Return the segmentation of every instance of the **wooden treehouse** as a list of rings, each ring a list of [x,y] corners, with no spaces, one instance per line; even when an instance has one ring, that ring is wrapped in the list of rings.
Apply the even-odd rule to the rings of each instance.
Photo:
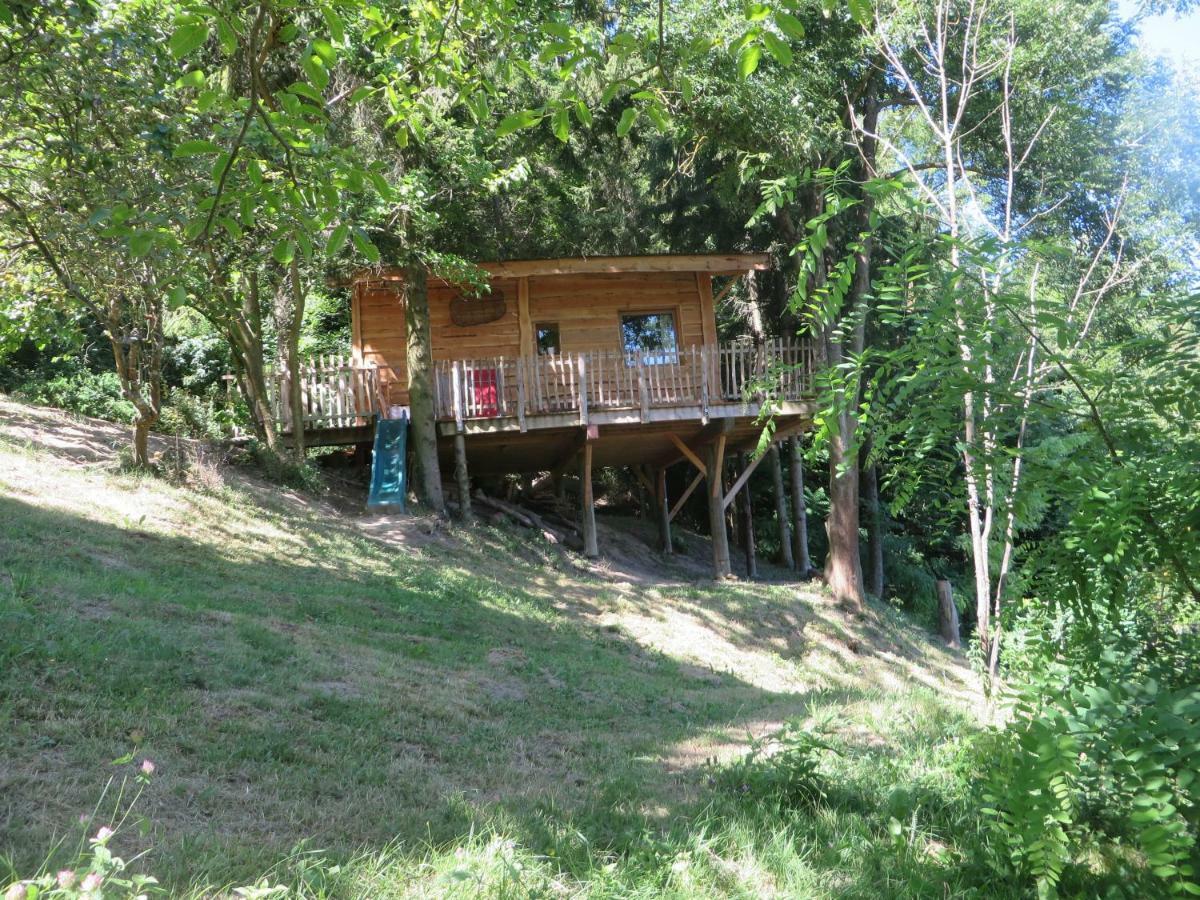
[[[729,553],[724,514],[761,456],[727,479],[726,460],[757,448],[763,430],[760,412],[772,411],[777,442],[809,426],[814,412],[812,349],[798,338],[718,343],[714,307],[736,279],[769,267],[766,254],[570,258],[480,263],[490,275],[490,292],[474,298],[459,286],[430,278],[428,292],[439,456],[445,473],[463,458],[472,474],[546,473],[556,481],[571,469],[580,474],[585,551],[597,553],[591,483],[593,466],[630,466],[655,492],[665,549],[669,547],[669,523],[700,483],[706,482],[717,575],[729,574]],[[352,358],[320,361],[304,370],[305,431],[310,444],[357,443],[371,439],[376,415],[400,417],[408,404],[403,270],[383,269],[360,274],[352,286]],[[666,497],[666,469],[679,462],[695,468],[694,477],[678,498]],[[280,429],[286,434],[292,427],[281,403]]]

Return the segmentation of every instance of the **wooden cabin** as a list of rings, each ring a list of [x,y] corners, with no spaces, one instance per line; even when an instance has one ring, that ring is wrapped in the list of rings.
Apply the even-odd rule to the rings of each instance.
[[[663,511],[667,523],[712,466],[723,471],[725,454],[756,448],[762,433],[761,411],[772,409],[778,440],[808,425],[813,413],[813,359],[808,344],[797,339],[718,341],[715,308],[735,280],[770,266],[765,253],[572,258],[486,262],[478,265],[490,275],[489,290],[476,296],[458,285],[431,278],[428,285],[436,415],[443,472],[452,472],[456,453],[464,454],[472,474],[547,472],[556,477],[581,460],[589,487],[591,466],[629,466],[661,486],[666,466],[686,461],[698,471],[686,493]],[[314,366],[305,372],[305,429],[310,443],[349,443],[369,439],[374,415],[399,416],[408,404],[403,270],[383,269],[360,273],[352,283],[352,358]],[[720,478],[712,483],[724,510],[744,478],[728,492]]]

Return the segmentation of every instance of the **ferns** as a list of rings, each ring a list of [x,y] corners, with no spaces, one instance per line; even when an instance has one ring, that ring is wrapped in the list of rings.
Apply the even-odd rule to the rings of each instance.
[[[1034,879],[1040,896],[1055,896],[1069,866],[1081,865],[1085,847],[1117,859],[1115,876],[1126,881],[1130,878],[1159,893],[1200,894],[1196,874],[1200,803],[1196,770],[1200,760],[1200,687],[1164,692],[1153,678],[1143,678],[1116,654],[1106,653],[1089,682],[1072,685],[1067,667],[1054,664],[1016,699],[1011,727],[995,738],[985,793],[988,809],[1017,869]],[[1118,853],[1127,846],[1136,852]]]

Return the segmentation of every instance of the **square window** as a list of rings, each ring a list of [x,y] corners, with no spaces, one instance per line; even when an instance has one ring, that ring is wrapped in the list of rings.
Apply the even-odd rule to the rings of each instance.
[[[639,358],[646,365],[678,364],[678,347],[674,315],[668,312],[653,313],[622,315],[621,320],[622,339],[628,365],[633,365]]]
[[[560,346],[559,327],[557,323],[540,323],[535,325],[537,355],[542,356],[556,356],[560,354]]]

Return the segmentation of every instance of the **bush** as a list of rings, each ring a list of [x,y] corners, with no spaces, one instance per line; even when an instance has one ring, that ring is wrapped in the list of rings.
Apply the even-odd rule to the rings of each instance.
[[[60,375],[44,380],[33,380],[17,387],[13,392],[18,399],[35,404],[51,406],[80,414],[128,424],[134,420],[135,408],[121,394],[120,382],[115,372],[94,372],[82,368],[68,374]]]
[[[1200,835],[1200,688],[1164,689],[1141,663],[1114,647],[1108,647],[1085,676],[1077,665],[1051,662],[1018,693],[1010,726],[985,744],[981,765],[988,773],[985,801],[1016,869],[1036,882],[1040,895],[1053,896],[1061,884],[1097,877],[1085,864],[1089,859],[1118,896],[1199,893],[1197,840]]]
[[[779,807],[792,809],[812,806],[825,796],[819,771],[821,752],[835,752],[828,744],[796,723],[788,722],[781,730],[761,739],[752,741],[750,750],[740,759],[725,765],[709,764],[709,784],[720,794],[749,804],[770,803]]]

